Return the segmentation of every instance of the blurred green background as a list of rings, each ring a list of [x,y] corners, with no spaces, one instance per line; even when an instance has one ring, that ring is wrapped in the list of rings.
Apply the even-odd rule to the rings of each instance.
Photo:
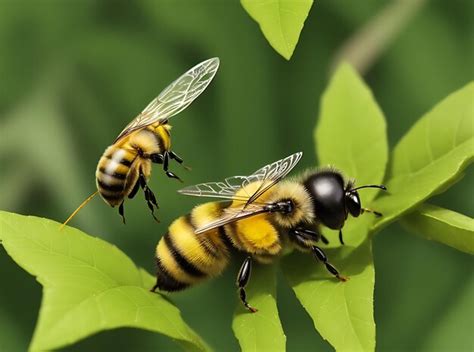
[[[320,96],[326,85],[339,49],[370,19],[385,8],[389,1],[319,0],[313,5],[292,59],[288,63],[269,46],[259,28],[236,1],[78,1],[0,1],[0,209],[63,220],[95,189],[94,172],[99,157],[120,131],[165,86],[191,66],[214,55],[221,58],[221,68],[208,90],[189,108],[173,120],[173,148],[194,169],[189,173],[174,163],[171,168],[189,184],[212,180],[235,174],[248,173],[265,164],[301,149],[305,154],[298,170],[316,164],[312,133],[317,120]],[[412,350],[431,351],[473,349],[474,284],[471,257],[447,247],[412,236],[395,223],[377,236],[374,249],[376,268],[375,313],[378,351]],[[416,120],[441,99],[473,78],[473,1],[423,1],[368,68],[364,76],[388,120],[390,146],[394,145]],[[169,222],[190,210],[196,201],[175,194],[182,185],[168,178],[155,166],[151,185],[161,205],[159,226],[152,220],[141,195],[126,204],[127,225],[123,226],[117,213],[96,197],[70,224],[115,244],[147,270],[154,271],[153,249]],[[231,331],[232,314],[237,300],[233,285],[238,266],[236,262],[222,277],[174,296],[186,320],[218,351],[232,351],[240,349]],[[0,247],[0,351],[25,351],[33,332],[41,298],[41,286],[13,262]],[[288,351],[314,350],[331,351],[331,347],[322,340],[281,275],[278,288],[280,314],[288,339]],[[65,350],[177,350],[176,345],[157,334],[122,328],[94,336]],[[461,181],[444,194],[433,198],[433,203],[474,216],[474,176],[471,167]],[[358,51],[370,50],[371,43],[360,42]]]

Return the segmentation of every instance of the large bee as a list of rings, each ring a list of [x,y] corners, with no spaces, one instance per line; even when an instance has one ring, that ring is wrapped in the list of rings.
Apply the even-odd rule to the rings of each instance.
[[[98,191],[92,195],[66,220],[65,224],[94,196],[99,193],[105,202],[114,207],[119,205],[119,212],[124,222],[124,201],[126,197],[133,198],[140,187],[143,189],[146,202],[154,218],[154,208],[159,208],[154,194],[147,185],[150,176],[152,163],[162,164],[165,174],[171,178],[180,179],[168,169],[170,159],[182,164],[184,160],[171,150],[170,127],[168,123],[169,118],[184,110],[205,90],[215,75],[219,66],[219,58],[211,58],[193,67],[168,86],[133,120],[128,124],[115,140],[105,151],[99,161],[96,172],[96,183]]]
[[[317,245],[319,241],[328,244],[327,240],[320,232],[320,225],[339,230],[339,239],[343,245],[342,229],[348,216],[357,217],[364,212],[374,212],[377,216],[382,214],[362,207],[357,189],[371,187],[386,189],[381,185],[368,185],[354,188],[354,181],[345,181],[340,172],[334,169],[305,172],[298,178],[281,181],[301,159],[303,153],[299,152],[265,166],[248,176],[236,176],[228,178],[221,182],[204,183],[182,189],[180,193],[191,196],[220,198],[228,201],[205,203],[194,208],[191,213],[179,218],[172,223],[168,231],[160,240],[156,248],[157,280],[152,290],[176,291],[186,288],[207,278],[220,274],[228,263],[231,250],[236,249],[246,254],[246,258],[240,268],[236,282],[242,303],[251,312],[257,312],[247,303],[245,288],[251,274],[252,261],[268,263],[281,254],[284,246],[292,246],[301,251],[312,253],[317,259],[323,263],[328,271],[342,282],[346,280],[328,260],[323,250]]]

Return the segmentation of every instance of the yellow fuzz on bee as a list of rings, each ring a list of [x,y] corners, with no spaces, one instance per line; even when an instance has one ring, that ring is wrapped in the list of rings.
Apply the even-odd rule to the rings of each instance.
[[[294,181],[284,181],[277,187],[272,196],[272,200],[277,201],[285,200],[287,199],[292,201],[294,205],[294,211],[290,214],[275,213],[274,217],[280,225],[286,228],[290,228],[297,225],[302,222],[310,223],[314,221],[314,213],[312,203],[312,199],[302,184]]]

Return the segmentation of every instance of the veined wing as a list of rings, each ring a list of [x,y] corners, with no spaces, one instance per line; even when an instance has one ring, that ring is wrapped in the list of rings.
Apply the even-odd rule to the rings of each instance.
[[[235,193],[244,187],[254,181],[258,181],[258,179],[254,179],[250,176],[234,176],[225,179],[224,181],[203,183],[191,186],[178,190],[181,194],[199,197],[205,197],[236,200],[241,200],[246,202],[250,197],[250,195],[244,196],[246,195],[239,196]]]
[[[217,219],[208,223],[201,227],[195,230],[195,234],[200,234],[206,232],[210,230],[215,229],[230,223],[254,216],[260,214],[265,213],[269,211],[265,204],[251,204],[244,209],[242,206],[238,207],[225,208],[223,215]]]
[[[224,181],[203,183],[191,186],[178,190],[181,194],[200,197],[207,197],[245,201],[247,206],[253,202],[267,190],[277,183],[293,169],[302,157],[302,152],[298,152],[287,157],[267,165],[259,169],[249,176],[235,176],[227,178]],[[261,182],[259,187],[253,194],[240,195],[236,195],[237,191],[243,189],[252,182]]]
[[[258,170],[250,176],[262,181],[259,187],[249,199],[247,200],[246,207],[253,202],[265,192],[272,187],[287,175],[296,165],[300,160],[302,156],[302,152],[298,152],[296,153],[265,166]]]
[[[126,126],[116,139],[116,141],[136,130],[140,129],[157,122],[164,121],[177,114],[189,106],[206,88],[212,80],[216,73],[219,66],[219,58],[215,57],[207,60],[200,63],[189,70],[169,85],[133,120]]]

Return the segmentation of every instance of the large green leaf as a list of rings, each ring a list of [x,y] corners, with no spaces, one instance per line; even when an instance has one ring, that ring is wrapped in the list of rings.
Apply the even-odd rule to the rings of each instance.
[[[331,165],[342,171],[347,178],[355,178],[357,185],[372,184],[378,184],[383,181],[388,157],[388,150],[385,119],[370,90],[353,68],[347,64],[342,64],[335,73],[322,97],[319,119],[314,135],[318,158],[321,166]],[[352,245],[361,244],[367,231],[357,229],[361,224],[361,219],[353,219],[344,228],[344,232],[348,234],[346,242]],[[376,190],[365,189],[360,193],[363,206],[367,206],[376,194]],[[373,220],[372,215],[363,215]],[[367,222],[366,218],[362,222]]]
[[[286,337],[280,322],[276,302],[276,265],[256,265],[253,269],[252,276],[246,290],[248,298],[249,304],[259,310],[255,313],[251,313],[243,307],[240,300],[234,315],[233,328],[235,335],[239,341],[242,351],[252,351],[256,352],[261,351],[285,351]]]
[[[434,240],[470,254],[474,254],[474,219],[456,212],[429,204],[423,204],[407,215],[401,218],[401,223],[411,231],[427,239]]]
[[[380,183],[384,178],[388,155],[388,148],[384,115],[374,99],[373,94],[354,69],[349,64],[342,64],[332,78],[322,97],[320,114],[317,127],[314,134],[315,142],[318,159],[321,166],[332,165],[344,172],[347,177],[356,178],[357,185]],[[376,191],[364,191],[363,199],[370,200],[374,198]]]
[[[272,47],[281,55],[288,60],[291,58],[297,43],[305,21],[312,6],[313,0],[241,0],[241,4],[251,17],[259,24],[264,35]]]
[[[467,165],[471,163],[474,157],[474,83],[471,83],[448,96],[420,119],[401,140],[394,149],[390,175],[387,186],[391,196],[381,196],[375,203],[378,210],[382,211],[384,215],[376,224],[376,228],[386,224],[423,201],[430,196],[441,190],[458,178]]]
[[[312,318],[316,328],[324,339],[328,340],[337,350],[355,350],[372,351],[375,347],[375,325],[373,315],[374,272],[370,241],[367,237],[374,218],[369,214],[356,219],[350,219],[344,227],[345,241],[349,246],[336,250],[328,250],[329,260],[337,266],[342,274],[351,276],[347,283],[336,282],[323,266],[307,256],[294,255],[284,261],[284,271],[299,300]],[[331,165],[341,170],[347,177],[356,179],[357,185],[381,183],[384,177],[388,154],[385,119],[371,92],[355,71],[348,64],[342,64],[336,72],[324,94],[322,100],[319,122],[314,134],[319,162],[321,166]],[[365,207],[375,196],[377,191],[365,189],[361,199]]]
[[[51,220],[5,212],[0,212],[0,239],[7,252],[20,266],[36,277],[43,287],[43,299],[38,320],[30,350],[45,350],[56,349],[76,342],[86,337],[101,331],[121,327],[135,327],[160,333],[177,340],[188,350],[207,350],[206,345],[182,319],[179,310],[162,296],[148,291],[154,279],[135,265],[127,256],[116,247],[100,239],[89,236],[74,228],[67,227],[60,231],[60,224]]]
[[[370,240],[366,240],[361,246],[327,250],[328,260],[337,267],[342,274],[349,277],[348,282],[341,282],[335,279],[325,268],[322,264],[315,261],[311,256],[298,253],[284,259],[283,264],[284,273],[300,301],[313,320],[316,328],[324,339],[328,341],[338,351],[373,351],[375,347],[375,327],[373,315],[373,299],[375,275],[372,256]]]

